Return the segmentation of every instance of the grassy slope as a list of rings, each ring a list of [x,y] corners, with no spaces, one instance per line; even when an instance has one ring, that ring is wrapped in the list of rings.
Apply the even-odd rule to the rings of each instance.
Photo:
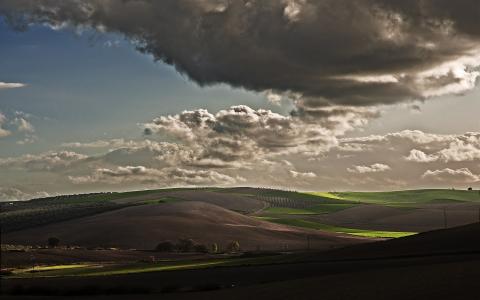
[[[12,278],[31,278],[32,276],[39,277],[53,277],[76,276],[104,276],[121,275],[154,272],[209,268],[213,267],[240,266],[279,263],[289,262],[297,256],[291,258],[291,255],[277,254],[257,257],[216,257],[194,260],[148,262],[144,262],[117,264],[78,264],[35,267],[34,275],[31,268],[19,269],[13,270]]]
[[[89,265],[85,264],[77,265],[63,265],[44,267],[35,267],[35,277],[46,277],[69,276],[106,276],[132,274],[149,272],[168,271],[186,269],[196,269],[224,264],[228,260],[217,259],[213,260],[188,261],[176,262],[142,263],[114,264],[95,264]],[[21,269],[13,271],[13,277],[19,278],[32,276],[32,268],[27,269]]]
[[[309,193],[293,192],[277,190],[268,190],[260,194],[262,196],[283,197],[299,201],[307,201],[313,204],[336,204],[339,202],[333,197],[324,197],[320,195],[310,194]]]
[[[319,204],[310,208],[299,210],[278,207],[266,209],[262,216],[267,220],[277,223],[294,226],[334,232],[343,233],[368,237],[393,238],[411,235],[414,232],[406,232],[367,230],[334,226],[310,221],[302,219],[302,215],[308,215],[320,213],[331,213],[352,207],[356,204],[364,204],[381,205],[402,208],[415,208],[426,204],[443,203],[480,202],[480,195],[479,191],[468,191],[437,189],[429,189],[427,190],[415,190],[384,192],[315,192],[305,193],[306,195],[318,197],[323,202],[326,198],[337,204]]]
[[[411,190],[403,191],[381,192],[313,192],[307,194],[339,200],[352,202],[393,206],[408,207],[425,204],[434,203],[465,202],[480,202],[480,193],[477,191],[471,191],[449,190],[442,189],[432,190]]]

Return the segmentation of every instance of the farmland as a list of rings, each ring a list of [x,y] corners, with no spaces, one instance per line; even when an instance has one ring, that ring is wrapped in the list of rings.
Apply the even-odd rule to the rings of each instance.
[[[304,214],[308,215],[321,214],[326,214],[338,211],[356,206],[354,204],[334,203],[327,203],[325,204],[316,204],[303,209],[292,208],[287,206],[276,206],[270,207],[264,210],[265,213],[274,215],[279,214],[286,214],[293,215],[300,214],[298,215]]]
[[[371,193],[300,192],[253,188],[173,189],[63,196],[2,204],[2,269],[8,275],[5,280],[8,293],[24,295],[64,295],[143,294],[167,294],[180,295],[186,292],[218,290],[225,292],[240,283],[242,289],[269,282],[267,286],[276,282],[320,276],[319,270],[328,275],[371,268],[381,270],[407,264],[415,265],[431,260],[437,263],[454,260],[460,256],[436,257],[429,258],[427,253],[470,253],[477,250],[474,241],[478,226],[450,227],[477,222],[480,205],[476,191],[427,190]],[[46,248],[47,240],[53,236],[59,239],[60,246]],[[192,245],[188,250],[181,250],[179,241],[191,241]],[[405,255],[414,257],[401,261],[388,258]],[[173,248],[157,248],[162,243]],[[234,250],[229,246],[237,244]]]
[[[477,191],[471,191],[449,190],[444,189],[440,190],[428,190],[393,191],[391,192],[313,192],[307,194],[350,202],[354,202],[366,204],[374,204],[401,207],[417,207],[430,204],[447,204],[469,202],[480,203],[480,193]]]
[[[181,199],[165,196],[169,192],[183,190],[185,189],[164,189],[162,190],[155,190],[137,191],[121,193],[99,193],[72,195],[67,195],[35,199],[28,201],[4,202],[0,202],[0,223],[2,232],[7,232],[73,219],[136,205],[157,204],[179,201]]]
[[[216,298],[239,299],[254,294],[266,299],[289,299],[301,295],[317,295],[321,293],[327,299],[338,299],[339,294],[346,299],[351,291],[363,297],[377,292],[392,299],[405,299],[413,292],[420,292],[430,299],[436,295],[437,290],[425,290],[421,278],[428,278],[445,295],[452,298],[455,294],[467,299],[469,293],[476,291],[479,261],[478,223],[466,226],[421,234],[408,237],[321,252],[315,251],[292,253],[275,253],[261,257],[235,256],[216,256],[200,259],[186,259],[182,261],[136,262],[129,264],[81,264],[39,268],[39,272],[30,274],[28,268],[14,271],[14,275],[1,281],[6,297],[35,295],[56,296],[61,299],[75,295],[82,299],[96,295],[102,295],[108,299],[122,295],[128,299],[149,298],[182,299],[207,299]],[[347,292],[341,287],[346,279],[352,281]],[[376,286],[367,282],[375,278]],[[378,289],[378,284],[389,289]],[[388,295],[394,289],[395,295]]]
[[[241,214],[261,217],[265,220],[290,225],[296,220],[301,223],[308,222],[321,225],[301,226],[312,229],[351,234],[356,230],[368,230],[379,232],[398,232],[416,232],[468,223],[478,220],[480,205],[480,196],[477,191],[433,190],[425,190],[382,192],[302,192],[254,188],[208,188],[196,189],[181,188],[175,189],[148,190],[119,193],[102,193],[60,196],[21,202],[0,202],[1,209],[0,218],[3,233],[80,218],[135,206],[158,205],[188,201],[199,201],[222,207]],[[347,228],[352,230],[334,231],[338,228]]]
[[[107,276],[133,274],[168,271],[185,270],[190,270],[217,267],[227,267],[284,263],[294,261],[300,257],[297,255],[285,255],[281,253],[266,253],[266,255],[261,255],[257,257],[250,257],[238,254],[229,255],[227,254],[211,255],[196,259],[166,260],[162,260],[151,262],[109,263],[70,264],[47,266],[40,266],[24,268],[17,268],[13,270],[11,278],[29,278],[33,276],[38,278],[42,277],[85,276]]]
[[[461,225],[478,221],[480,206],[478,191],[428,190],[381,192],[302,192],[246,187],[242,188],[163,189],[115,193],[102,193],[60,196],[21,202],[0,203],[2,210],[0,214],[4,243],[44,245],[50,235],[59,236],[64,244],[91,247],[102,247],[151,249],[160,241],[188,237],[207,245],[214,243],[224,247],[229,240],[238,239],[245,250],[260,249],[280,250],[285,248],[296,249],[306,248],[304,235],[312,235],[312,247],[331,247],[346,236],[369,238],[395,238],[430,230]],[[326,234],[339,234],[340,240],[325,242],[316,242],[316,237]],[[157,237],[147,242],[149,236]],[[87,236],[85,230],[92,230]],[[356,242],[345,240],[346,244]]]
[[[61,204],[53,203],[45,205],[41,204],[35,204],[31,206],[19,208],[17,207],[11,210],[3,211],[0,214],[0,222],[3,233],[41,225],[58,222],[104,212],[121,208],[127,206],[107,201],[89,201],[84,203]]]
[[[292,226],[315,229],[317,230],[341,233],[371,238],[396,238],[403,237],[415,234],[415,232],[406,232],[390,231],[368,230],[341,227],[323,224],[311,221],[300,219],[276,218],[272,218],[266,217],[262,219],[281,224]]]
[[[251,195],[268,203],[269,207],[260,212],[257,216],[273,222],[321,230],[364,236],[387,237],[397,237],[418,232],[466,224],[478,221],[480,217],[480,196],[478,191],[434,190],[423,190],[380,192],[305,192],[307,193],[270,190],[266,189],[256,193],[250,191]]]

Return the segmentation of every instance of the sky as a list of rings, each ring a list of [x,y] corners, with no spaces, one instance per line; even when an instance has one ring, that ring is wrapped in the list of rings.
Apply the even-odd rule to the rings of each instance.
[[[148,1],[0,0],[0,200],[19,200],[60,194],[186,186],[264,186],[316,191],[365,190],[392,190],[422,188],[466,188],[480,186],[480,106],[478,84],[480,60],[480,15],[474,1],[401,1],[372,0],[348,1],[314,0],[246,1],[208,0]]]

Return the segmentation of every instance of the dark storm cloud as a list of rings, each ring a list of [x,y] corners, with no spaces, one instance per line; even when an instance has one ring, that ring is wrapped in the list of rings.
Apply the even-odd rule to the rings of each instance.
[[[479,64],[480,11],[478,2],[473,0],[435,0],[413,1],[360,0],[354,1],[330,0],[237,0],[168,0],[162,1],[130,0],[0,0],[0,12],[18,27],[33,22],[62,26],[67,25],[92,27],[102,31],[122,33],[135,42],[139,50],[151,54],[157,59],[175,66],[177,70],[201,85],[223,83],[256,91],[272,90],[277,93],[298,93],[311,100],[304,103],[315,106],[329,104],[358,105],[385,104],[451,93],[458,94],[474,87],[478,74],[475,70]]]

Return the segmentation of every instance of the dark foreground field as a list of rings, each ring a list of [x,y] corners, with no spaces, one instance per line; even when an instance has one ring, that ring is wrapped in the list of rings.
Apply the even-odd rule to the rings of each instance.
[[[55,296],[55,299],[65,299],[73,296],[88,299],[94,295],[104,298],[111,299],[219,299],[244,299],[255,295],[256,299],[320,299],[385,299],[478,299],[478,279],[480,275],[480,257],[476,255],[455,255],[438,257],[364,261],[309,263],[249,267],[223,268],[171,272],[82,279],[66,278],[49,278],[33,280],[3,280],[1,289],[14,295],[2,295],[3,299],[19,297],[37,299]]]
[[[253,295],[258,299],[472,299],[478,299],[478,282],[480,275],[480,223],[455,228],[425,233],[418,236],[354,246],[326,252],[311,252],[291,254],[286,263],[227,267],[134,274],[117,276],[2,279],[2,292],[7,294],[4,298],[17,297],[39,299],[55,295],[55,299],[67,298],[73,295],[88,298],[94,295],[109,299],[244,299]]]

